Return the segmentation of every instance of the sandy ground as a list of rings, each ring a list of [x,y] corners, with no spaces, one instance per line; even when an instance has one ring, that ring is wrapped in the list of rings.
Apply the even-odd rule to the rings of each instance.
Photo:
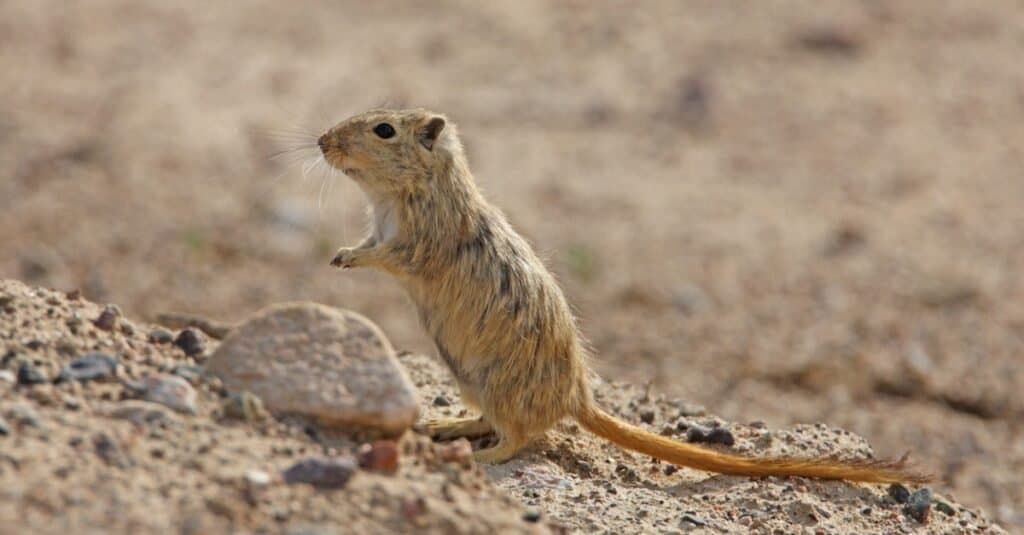
[[[937,489],[972,507],[982,507],[1011,531],[1024,529],[1023,371],[1024,333],[1024,69],[1018,68],[1024,13],[1016,2],[911,2],[646,2],[641,10],[621,2],[296,2],[12,1],[0,6],[0,276],[63,289],[79,287],[93,301],[118,303],[133,317],[177,308],[235,320],[270,302],[307,298],[360,311],[378,322],[400,348],[431,351],[398,287],[382,274],[335,272],[326,265],[334,249],[361,237],[363,199],[348,180],[310,167],[314,152],[299,150],[315,134],[349,114],[385,103],[424,106],[445,112],[458,123],[479,182],[557,271],[595,348],[601,373],[707,406],[732,422],[764,421],[771,427],[823,422],[859,433],[884,455],[908,451],[945,480]]]

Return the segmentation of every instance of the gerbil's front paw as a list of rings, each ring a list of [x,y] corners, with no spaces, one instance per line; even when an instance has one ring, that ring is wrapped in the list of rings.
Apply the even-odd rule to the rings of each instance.
[[[355,266],[356,251],[352,248],[345,247],[338,250],[331,262],[331,265],[337,267],[344,269],[348,269]]]

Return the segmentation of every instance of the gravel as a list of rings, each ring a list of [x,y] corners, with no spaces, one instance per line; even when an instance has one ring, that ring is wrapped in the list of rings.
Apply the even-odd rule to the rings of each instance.
[[[295,463],[283,472],[284,481],[289,484],[305,483],[319,488],[338,489],[345,487],[356,471],[358,465],[349,457],[336,457],[334,458],[308,458]]]
[[[196,356],[204,353],[206,345],[204,336],[197,329],[191,328],[186,328],[179,332],[173,342],[176,346],[182,349],[187,356]]]
[[[93,322],[96,327],[106,331],[110,331],[116,327],[118,320],[122,316],[120,309],[113,305],[107,305],[100,314]]]
[[[893,483],[888,488],[888,495],[897,503],[903,504],[907,502],[911,495],[909,490],[901,484],[897,483]]]
[[[191,385],[181,377],[170,375],[159,375],[145,378],[140,385],[145,400],[164,405],[178,412],[189,414],[197,414],[197,394]]]
[[[55,381],[59,382],[70,381],[90,381],[111,378],[117,374],[118,360],[105,353],[94,352],[85,355],[74,360],[63,369]]]
[[[22,385],[36,385],[46,383],[47,381],[46,377],[38,369],[28,362],[23,362],[19,367],[17,375],[18,383]]]
[[[719,427],[709,428],[696,425],[691,425],[686,432],[686,438],[688,442],[698,443],[719,444],[732,447],[735,443],[735,438],[731,432],[725,428]]]
[[[930,510],[933,498],[933,494],[931,490],[927,488],[922,488],[911,494],[904,509],[905,512],[920,523],[927,523],[930,515]]]
[[[173,332],[161,327],[154,327],[149,334],[149,340],[154,343],[161,344],[168,344],[173,343],[175,338]]]

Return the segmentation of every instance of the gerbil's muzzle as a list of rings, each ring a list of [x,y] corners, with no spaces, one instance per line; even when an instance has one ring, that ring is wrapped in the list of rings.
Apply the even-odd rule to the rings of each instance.
[[[328,142],[328,135],[324,134],[319,137],[317,143],[322,153],[326,155]]]

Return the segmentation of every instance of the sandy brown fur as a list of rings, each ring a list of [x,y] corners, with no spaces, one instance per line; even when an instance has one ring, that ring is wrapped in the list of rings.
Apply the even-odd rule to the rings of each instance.
[[[474,182],[453,125],[442,116],[425,110],[374,110],[343,121],[319,138],[326,161],[355,180],[371,200],[372,231],[358,246],[339,250],[331,264],[341,267],[371,267],[390,272],[405,288],[417,307],[422,322],[457,381],[465,403],[480,412],[481,417],[427,423],[434,435],[449,437],[497,432],[498,445],[475,453],[480,461],[503,462],[564,417],[573,417],[587,429],[619,445],[672,463],[715,472],[753,476],[790,475],[877,482],[920,481],[925,477],[905,469],[902,462],[868,461],[850,464],[833,460],[745,458],[670,440],[613,418],[595,405],[587,380],[587,353],[562,290],[529,245],[511,227],[502,213],[483,198]],[[395,136],[383,140],[373,128],[386,122],[394,127]]]

